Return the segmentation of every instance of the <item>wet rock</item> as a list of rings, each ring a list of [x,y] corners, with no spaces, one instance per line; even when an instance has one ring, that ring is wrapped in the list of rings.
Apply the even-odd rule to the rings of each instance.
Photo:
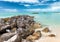
[[[49,32],[51,32],[48,27],[47,27],[42,30],[42,31],[46,33]]]
[[[52,34],[48,35],[48,37],[56,37],[56,35],[55,34]]]

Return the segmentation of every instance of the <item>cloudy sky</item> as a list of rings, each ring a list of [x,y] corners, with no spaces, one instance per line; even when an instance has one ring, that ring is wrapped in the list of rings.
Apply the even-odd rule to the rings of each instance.
[[[48,12],[52,12],[50,11],[55,12],[60,12],[60,0],[0,0],[0,12],[4,12],[2,11],[7,12],[14,12],[27,11],[37,11]]]

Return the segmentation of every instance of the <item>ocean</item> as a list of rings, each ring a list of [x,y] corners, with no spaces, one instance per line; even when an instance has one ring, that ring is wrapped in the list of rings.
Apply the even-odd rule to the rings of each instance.
[[[10,12],[6,12],[4,13],[0,13],[0,18],[4,18],[9,17],[21,15],[27,15],[34,16],[34,20],[37,22],[41,22],[39,23],[46,25],[44,24],[49,25],[60,25],[60,13],[56,12],[40,12],[36,14],[33,14],[33,12],[15,12],[17,13]]]

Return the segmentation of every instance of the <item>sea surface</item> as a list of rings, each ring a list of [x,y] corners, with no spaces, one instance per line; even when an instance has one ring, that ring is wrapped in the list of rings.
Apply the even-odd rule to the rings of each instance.
[[[4,18],[13,16],[24,15],[28,15],[36,17],[33,19],[37,22],[41,22],[39,23],[46,25],[44,24],[49,25],[60,25],[60,13],[54,12],[40,12],[36,14],[35,14],[32,12],[14,12],[16,13],[10,12],[6,12],[4,13],[0,13],[0,18]]]

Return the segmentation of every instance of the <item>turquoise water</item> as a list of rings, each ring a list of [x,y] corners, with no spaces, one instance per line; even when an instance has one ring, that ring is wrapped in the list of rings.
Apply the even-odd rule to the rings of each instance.
[[[20,13],[0,13],[0,18],[11,17],[11,16],[24,15],[29,15],[34,16],[36,21],[42,23],[40,24],[52,25],[60,25],[60,13],[53,13],[49,12],[51,13],[47,12],[49,13],[44,13],[42,12],[38,14],[33,14],[30,12],[24,12]]]

